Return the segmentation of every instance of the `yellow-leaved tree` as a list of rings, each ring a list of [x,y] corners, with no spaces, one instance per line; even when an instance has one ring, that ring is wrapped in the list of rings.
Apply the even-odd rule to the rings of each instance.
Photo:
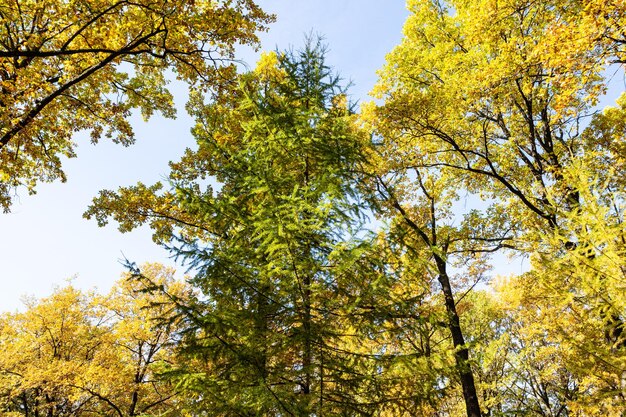
[[[385,103],[365,109],[365,119],[377,131],[380,177],[403,180],[386,197],[402,216],[422,220],[413,222],[423,230],[434,230],[436,217],[429,219],[420,214],[429,207],[419,200],[442,201],[439,196],[449,193],[448,204],[458,202],[458,195],[469,195],[477,210],[471,219],[457,217],[448,223],[488,240],[506,238],[497,249],[509,248],[532,259],[531,271],[503,283],[498,294],[505,300],[513,325],[507,324],[515,336],[504,350],[516,356],[504,371],[518,377],[504,396],[481,393],[482,409],[468,408],[467,415],[482,415],[492,412],[523,412],[535,415],[619,415],[624,412],[626,357],[624,332],[626,279],[624,219],[624,144],[623,101],[599,114],[595,108],[607,85],[605,75],[608,64],[624,62],[624,27],[626,12],[623,2],[557,0],[536,2],[482,0],[476,1],[408,0],[410,15],[404,27],[404,39],[390,54],[375,92]],[[437,258],[450,259],[440,245],[428,245],[434,234],[421,237]],[[467,350],[474,374],[484,373],[478,357],[472,358],[471,345],[459,346]],[[520,366],[533,360],[538,366]]]
[[[261,10],[253,0],[217,1],[200,0],[116,1],[88,0],[7,0],[0,4],[0,148],[0,205],[7,212],[11,204],[11,190],[23,185],[32,193],[37,182],[66,179],[61,166],[62,157],[74,157],[73,134],[80,130],[89,130],[94,143],[103,135],[125,145],[132,143],[134,138],[128,119],[133,109],[139,109],[146,120],[156,111],[173,118],[176,113],[167,87],[166,71],[171,70],[179,80],[204,89],[217,88],[233,75],[234,45],[239,44],[257,45],[256,32],[265,28],[272,18]]]
[[[4,314],[1,319],[0,347],[0,413],[9,416],[113,416],[126,417],[154,414],[183,415],[184,401],[172,384],[158,377],[159,368],[173,361],[177,326],[172,304],[165,297],[141,292],[136,281],[121,279],[107,296],[100,296],[90,292],[82,292],[70,286],[58,289],[48,298],[29,301],[24,313]],[[185,286],[173,280],[173,270],[154,264],[144,266],[144,272],[154,283],[167,287],[169,293],[184,298]]]

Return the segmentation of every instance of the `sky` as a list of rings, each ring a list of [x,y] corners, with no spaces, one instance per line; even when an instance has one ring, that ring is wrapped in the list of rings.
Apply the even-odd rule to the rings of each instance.
[[[119,261],[124,257],[139,264],[146,262],[160,262],[167,265],[176,265],[167,252],[152,242],[149,229],[143,228],[122,235],[113,223],[100,229],[94,220],[83,219],[82,214],[99,190],[135,184],[139,181],[150,184],[167,177],[169,161],[178,159],[186,148],[195,146],[190,131],[193,121],[185,112],[186,86],[174,83],[170,86],[179,110],[177,120],[171,120],[156,116],[145,124],[139,116],[132,119],[137,142],[129,147],[103,142],[95,146],[91,145],[86,134],[76,135],[78,157],[64,162],[64,168],[68,178],[66,183],[39,184],[35,196],[20,192],[9,214],[0,214],[0,253],[2,289],[0,293],[0,311],[13,311],[23,308],[22,300],[24,296],[44,297],[52,292],[54,288],[71,282],[76,287],[106,292],[125,270]],[[269,32],[261,34],[263,51],[302,46],[305,33],[321,34],[329,46],[328,61],[353,86],[350,91],[355,100],[368,101],[368,93],[376,82],[376,71],[383,66],[385,56],[401,39],[402,26],[407,14],[403,0],[260,0],[263,10],[277,14],[277,22],[271,25]],[[253,67],[259,53],[246,49],[240,49],[238,57]],[[179,266],[180,275],[185,269]]]

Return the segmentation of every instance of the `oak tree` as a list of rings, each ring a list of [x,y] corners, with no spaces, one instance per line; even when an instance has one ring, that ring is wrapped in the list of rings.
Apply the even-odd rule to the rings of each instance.
[[[92,142],[96,142],[103,136],[127,146],[135,139],[128,119],[134,109],[139,110],[145,120],[157,111],[167,117],[174,117],[175,109],[167,87],[169,71],[189,85],[218,88],[230,78],[233,72],[234,48],[236,44],[258,44],[256,32],[264,29],[272,19],[251,0],[219,1],[161,0],[157,1],[45,0],[10,0],[0,4],[0,205],[7,212],[11,204],[11,193],[18,187],[24,187],[34,193],[36,182],[48,182],[58,179],[65,180],[62,164],[63,158],[75,156],[72,136],[76,131],[89,130]]]

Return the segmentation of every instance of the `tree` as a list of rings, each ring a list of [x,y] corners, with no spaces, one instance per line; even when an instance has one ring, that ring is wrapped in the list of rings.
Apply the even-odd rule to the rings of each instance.
[[[377,404],[369,403],[364,393],[372,388],[373,354],[357,343],[359,336],[340,330],[350,328],[347,309],[365,290],[345,279],[351,275],[350,266],[367,263],[362,259],[367,249],[353,241],[362,227],[362,202],[355,183],[355,165],[365,138],[358,129],[344,90],[325,61],[325,49],[319,41],[310,40],[302,51],[264,54],[253,72],[242,74],[233,90],[207,105],[201,95],[193,95],[190,107],[198,122],[193,131],[199,145],[196,151],[189,150],[180,162],[171,164],[171,190],[162,191],[162,185],[121,188],[118,192],[103,191],[86,214],[104,225],[111,217],[119,222],[122,232],[147,222],[155,232],[155,240],[168,246],[198,272],[192,282],[201,294],[193,303],[182,303],[179,308],[188,326],[181,346],[189,365],[171,371],[184,387],[198,395],[199,406],[215,415],[317,415],[325,414],[362,415]]]
[[[61,165],[62,158],[75,156],[72,135],[79,130],[90,130],[92,142],[97,142],[103,135],[125,145],[131,144],[135,138],[128,119],[133,109],[139,109],[145,120],[157,111],[170,118],[175,115],[171,94],[167,90],[166,71],[172,70],[177,78],[193,86],[201,84],[203,89],[218,88],[232,76],[234,44],[239,43],[255,45],[258,41],[254,32],[263,29],[272,19],[251,0],[223,1],[107,1],[11,0],[0,5],[0,18],[3,22],[0,31],[0,172],[0,204],[6,212],[10,208],[12,190],[22,185],[34,193],[36,183],[41,181],[66,180]]]
[[[392,218],[393,232],[388,237],[408,255],[415,258],[414,264],[421,266],[412,272],[423,276],[422,287],[432,288],[435,280],[440,288],[440,297],[434,297],[433,304],[440,303],[445,309],[444,322],[452,339],[452,345],[447,347],[453,351],[455,364],[455,375],[461,387],[467,415],[479,417],[481,413],[473,369],[470,360],[470,349],[466,343],[457,304],[482,279],[487,268],[485,255],[507,245],[510,238],[506,229],[502,230],[497,227],[476,227],[483,219],[475,212],[471,212],[460,222],[451,209],[458,199],[456,189],[447,185],[456,183],[457,179],[438,170],[427,171],[414,166],[406,166],[406,162],[400,159],[393,148],[376,149],[380,145],[374,145],[374,152],[381,151],[378,155],[371,153],[369,173],[372,177],[371,183],[378,191],[378,213],[384,218]],[[499,213],[491,211],[491,221],[498,226],[504,226],[504,222],[499,222]],[[462,271],[457,274],[451,272],[456,268]],[[461,225],[455,226],[455,221]]]
[[[10,416],[111,416],[128,417],[167,412],[171,415],[181,415],[184,401],[172,384],[157,377],[162,363],[172,361],[177,328],[174,321],[167,326],[158,326],[155,318],[172,317],[171,304],[164,299],[137,292],[138,288],[133,282],[123,279],[105,297],[90,293],[83,293],[70,286],[58,289],[49,297],[38,301],[30,301],[24,313],[6,314],[2,317],[0,368],[0,412]],[[170,292],[183,298],[184,285],[172,281],[173,270],[157,265],[146,265],[144,271],[154,282],[167,287]]]
[[[73,288],[69,287],[57,292],[51,299],[45,300],[40,304],[30,303],[27,313],[4,316],[2,334],[2,356],[0,363],[2,374],[2,411],[11,415],[35,415],[39,413],[54,416],[66,416],[79,414],[80,410],[90,405],[91,395],[82,395],[74,390],[67,381],[75,380],[83,370],[80,366],[94,357],[99,338],[106,333],[101,326],[92,326],[90,321],[101,322],[104,318],[101,311],[91,304],[89,299]]]
[[[404,164],[435,175],[455,179],[448,186],[473,196],[480,209],[503,214],[500,226],[490,215],[474,225],[479,230],[489,225],[510,234],[506,246],[533,258],[532,270],[514,282],[518,291],[520,287],[529,289],[519,307],[527,310],[526,325],[543,329],[533,335],[552,350],[566,371],[562,375],[574,375],[575,385],[594,387],[563,402],[576,409],[576,401],[596,403],[607,413],[614,413],[622,395],[618,387],[624,368],[623,320],[626,311],[623,305],[623,215],[624,199],[622,177],[609,168],[621,166],[624,135],[619,108],[597,113],[594,107],[606,88],[603,70],[609,62],[623,62],[623,5],[613,2],[546,1],[542,2],[484,1],[477,2],[415,0],[408,3],[412,13],[406,23],[404,41],[391,53],[376,91],[386,102],[372,112],[382,142],[393,162],[404,157]],[[595,366],[580,366],[590,354],[598,360]]]

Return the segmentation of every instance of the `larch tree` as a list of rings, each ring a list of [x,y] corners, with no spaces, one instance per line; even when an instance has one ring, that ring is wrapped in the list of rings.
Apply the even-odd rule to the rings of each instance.
[[[167,246],[198,272],[191,282],[200,292],[194,302],[180,305],[181,316],[188,326],[180,346],[188,365],[170,370],[181,386],[198,395],[198,408],[211,410],[212,415],[368,415],[377,404],[372,400],[375,355],[361,341],[368,339],[350,330],[362,324],[350,320],[349,309],[369,287],[356,285],[354,268],[365,270],[367,247],[355,242],[363,223],[362,203],[356,184],[355,167],[367,138],[359,129],[341,82],[326,63],[324,46],[311,39],[301,51],[263,54],[255,70],[241,75],[230,92],[207,104],[203,95],[194,95],[189,108],[198,121],[193,131],[199,149],[187,152],[179,162],[171,163],[170,190],[158,184],[151,186],[140,185],[102,192],[86,214],[103,225],[112,217],[124,232],[144,223],[153,227],[155,240]]]
[[[157,1],[45,0],[7,0],[0,5],[0,205],[7,212],[11,204],[11,193],[18,187],[25,187],[34,193],[36,182],[66,179],[62,169],[62,158],[75,156],[72,136],[76,131],[89,130],[92,142],[97,142],[103,135],[125,145],[131,144],[135,138],[128,119],[134,109],[140,110],[145,120],[157,111],[167,117],[174,117],[175,109],[167,86],[166,72],[171,70],[179,80],[205,89],[216,88],[227,82],[234,72],[234,48],[236,44],[257,45],[256,33],[273,20],[251,0],[223,1],[161,0]]]

